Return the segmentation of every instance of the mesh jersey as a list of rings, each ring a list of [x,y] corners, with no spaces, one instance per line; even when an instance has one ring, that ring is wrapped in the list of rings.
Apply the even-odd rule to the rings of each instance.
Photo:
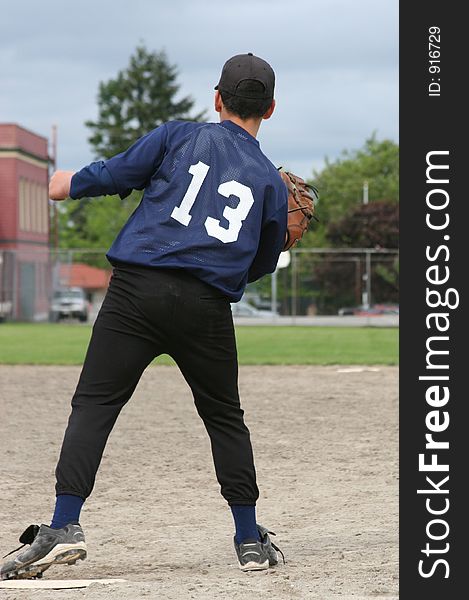
[[[108,260],[113,264],[121,262],[155,267],[184,268],[202,280],[219,289],[233,301],[239,300],[248,281],[253,281],[274,270],[284,244],[287,221],[287,190],[275,167],[263,154],[256,139],[231,121],[224,121],[220,124],[173,121],[160,126],[140,139],[126,151],[108,160],[90,164],[73,176],[70,194],[72,198],[118,193],[123,199],[133,189],[145,189],[141,202],[118,235],[107,254]]]

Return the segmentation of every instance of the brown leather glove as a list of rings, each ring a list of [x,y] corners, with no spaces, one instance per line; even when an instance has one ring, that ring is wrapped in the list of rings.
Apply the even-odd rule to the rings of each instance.
[[[302,237],[309,226],[312,218],[319,219],[314,215],[315,209],[315,203],[319,198],[317,189],[307,183],[300,177],[290,172],[279,170],[279,172],[288,189],[288,220],[286,237],[284,251],[289,249],[295,245]]]

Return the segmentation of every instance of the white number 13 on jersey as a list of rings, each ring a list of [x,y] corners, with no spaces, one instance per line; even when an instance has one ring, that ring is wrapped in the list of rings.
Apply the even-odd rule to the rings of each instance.
[[[208,216],[204,224],[208,234],[220,240],[224,243],[235,242],[238,238],[242,225],[254,203],[254,199],[250,188],[234,180],[221,184],[218,188],[217,192],[228,199],[232,194],[240,199],[237,207],[233,208],[226,206],[223,212],[223,217],[226,218],[229,224],[228,228],[222,227],[219,220]],[[188,226],[192,217],[190,211],[196,200],[199,191],[206,177],[210,167],[199,160],[198,164],[192,165],[189,169],[189,173],[194,176],[182,200],[181,204],[173,209],[171,216],[183,225]]]

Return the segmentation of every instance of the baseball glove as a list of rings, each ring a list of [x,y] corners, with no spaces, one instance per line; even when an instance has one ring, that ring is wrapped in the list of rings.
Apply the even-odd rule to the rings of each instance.
[[[319,196],[316,188],[308,184],[301,177],[287,171],[278,170],[288,189],[288,220],[286,237],[284,251],[293,247],[302,237],[308,228],[312,219],[318,220],[314,214],[315,210],[315,204],[318,200]]]

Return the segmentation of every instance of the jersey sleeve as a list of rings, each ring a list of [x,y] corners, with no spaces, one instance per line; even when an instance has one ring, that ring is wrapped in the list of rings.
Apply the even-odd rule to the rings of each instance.
[[[285,244],[285,239],[287,227],[288,209],[288,197],[285,184],[283,184],[277,191],[281,205],[277,210],[265,223],[262,229],[258,249],[255,257],[248,272],[248,281],[249,283],[257,280],[266,274],[271,273],[275,270],[279,256]]]
[[[110,174],[105,165],[104,161],[98,161],[89,164],[73,175],[69,194],[72,199],[79,199],[85,197],[92,197],[104,195],[112,195],[118,193],[117,188]]]
[[[165,152],[167,136],[166,125],[161,125],[138,140],[125,151],[107,160],[91,163],[73,175],[71,185],[70,196],[76,199],[88,196],[92,196],[119,194],[122,199],[129,195],[133,189],[142,190],[147,186],[162,160]]]

